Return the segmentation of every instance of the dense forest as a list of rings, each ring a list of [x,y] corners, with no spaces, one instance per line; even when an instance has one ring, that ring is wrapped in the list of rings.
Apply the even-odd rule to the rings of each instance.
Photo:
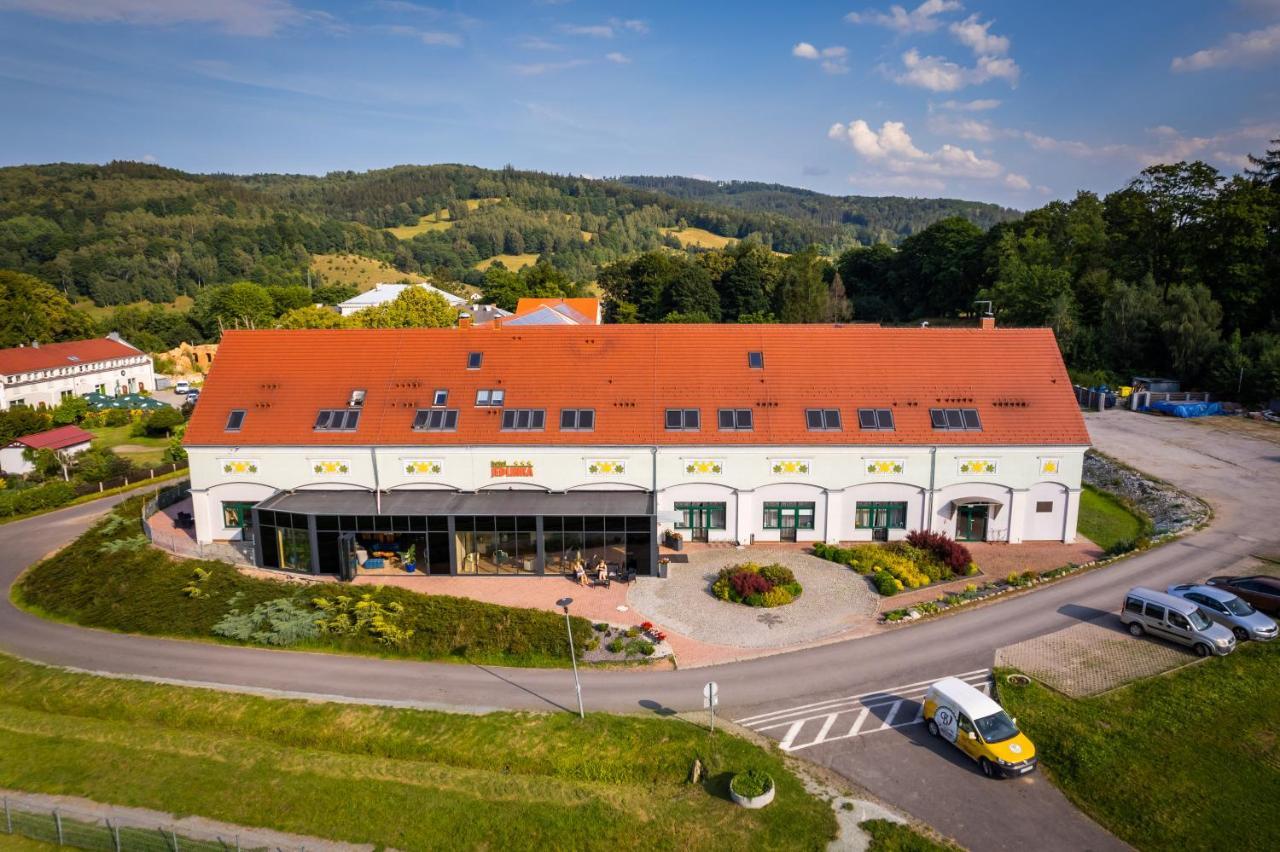
[[[746,181],[710,181],[683,177],[623,176],[615,180],[628,185],[656,191],[672,196],[750,212],[775,214],[839,229],[862,245],[895,244],[941,219],[958,216],[964,218],[985,230],[996,224],[1016,220],[1021,214],[1017,211],[992,204],[954,199],[932,199],[889,196],[834,196],[783,185]],[[711,227],[712,232],[723,233],[719,228]],[[828,246],[837,250],[844,246]]]
[[[595,284],[611,322],[968,322],[981,300],[991,301],[1001,324],[1052,326],[1071,369],[1086,382],[1122,380],[1136,373],[1172,374],[1190,385],[1255,402],[1280,395],[1280,146],[1255,159],[1246,174],[1226,177],[1202,162],[1153,166],[1105,197],[1086,192],[1016,217],[989,205],[923,200],[906,209],[902,199],[837,199],[771,185],[640,178],[606,181],[461,166],[400,167],[364,174],[199,176],[136,163],[20,167],[0,170],[0,270],[0,336],[0,346],[117,330],[150,349],[217,337],[223,327],[334,324],[332,315],[311,305],[341,301],[355,290],[309,276],[311,256],[337,251],[381,259],[405,274],[427,274],[446,289],[465,282],[506,308],[523,295],[579,295]],[[685,225],[736,239],[721,249],[684,246],[671,230]],[[860,227],[889,228],[904,239],[838,248]],[[495,255],[531,258],[525,269],[478,265]],[[94,319],[71,303],[85,297],[116,308]],[[167,302],[184,293],[194,299],[183,311],[129,302]],[[376,322],[417,323],[414,308]],[[431,325],[447,319],[428,310]]]

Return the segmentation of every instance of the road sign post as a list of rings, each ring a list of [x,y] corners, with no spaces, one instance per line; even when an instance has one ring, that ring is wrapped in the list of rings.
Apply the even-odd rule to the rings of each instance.
[[[704,686],[703,693],[703,701],[704,707],[710,709],[710,730],[714,733],[715,708],[718,703],[718,684],[713,681],[708,683]]]

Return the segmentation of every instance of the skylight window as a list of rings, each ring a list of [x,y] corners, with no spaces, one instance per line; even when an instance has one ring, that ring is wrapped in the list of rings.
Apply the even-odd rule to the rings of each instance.
[[[977,410],[972,408],[961,409],[957,408],[934,408],[930,410],[931,426],[936,430],[963,431],[981,431],[982,427]]]
[[[839,409],[806,409],[806,423],[809,431],[842,431],[841,417]]]
[[[763,369],[764,365],[764,359],[763,352],[759,351],[750,351],[748,354],[748,367],[754,369]]]
[[[475,405],[482,407],[499,407],[503,406],[506,392],[502,389],[481,389],[477,391]]]
[[[455,431],[457,427],[458,409],[419,409],[416,413],[412,427],[416,431]]]
[[[438,389],[434,391],[433,398],[433,406],[443,406],[447,404],[449,390],[445,389]]]
[[[357,428],[360,416],[360,409],[325,409],[319,411],[314,426],[314,431],[353,431]]]
[[[700,409],[667,409],[665,413],[665,428],[670,431],[700,431]]]
[[[472,370],[478,369],[481,367],[483,360],[483,352],[471,352],[468,354],[467,369]]]
[[[865,430],[894,431],[895,427],[892,409],[882,409],[862,408],[858,410],[859,424],[860,429]]]
[[[595,413],[594,409],[561,409],[560,427],[561,431],[594,431],[594,419]]]
[[[718,423],[720,431],[749,431],[753,429],[752,409],[742,408],[744,409],[720,409],[718,413]]]
[[[245,410],[233,410],[229,412],[225,427],[225,431],[232,432],[240,430],[242,426],[246,412]]]
[[[505,431],[530,431],[543,430],[545,426],[545,409],[505,409],[503,415],[501,428]]]

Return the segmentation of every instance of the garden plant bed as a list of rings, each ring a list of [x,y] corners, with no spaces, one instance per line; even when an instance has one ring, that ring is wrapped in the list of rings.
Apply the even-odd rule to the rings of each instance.
[[[772,608],[790,604],[804,592],[791,569],[777,563],[761,566],[755,563],[742,563],[721,569],[712,587],[712,593],[720,600],[756,607]]]
[[[652,623],[647,621],[635,626],[613,625],[601,622],[592,625],[593,635],[585,643],[582,650],[582,661],[594,664],[649,662],[670,658],[673,649],[666,641],[666,634],[656,629]]]
[[[918,590],[951,582],[961,577],[978,575],[980,571],[966,547],[940,533],[913,530],[905,540],[886,544],[865,543],[847,547],[816,543],[812,552],[817,556],[849,567],[858,573],[868,576],[875,589],[883,596],[892,596],[907,589]]]

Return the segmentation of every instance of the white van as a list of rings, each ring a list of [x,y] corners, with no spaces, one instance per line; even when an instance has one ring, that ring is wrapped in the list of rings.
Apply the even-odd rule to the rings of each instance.
[[[178,380],[175,384],[173,389],[176,394],[183,396],[187,394],[191,387],[188,380]]]
[[[1135,587],[1127,593],[1120,616],[1132,635],[1140,636],[1146,633],[1193,648],[1197,655],[1203,657],[1213,654],[1225,656],[1235,649],[1236,639],[1231,630],[1214,622],[1192,601],[1144,587]]]
[[[926,694],[923,712],[930,735],[949,741],[976,762],[987,777],[1014,777],[1033,771],[1037,762],[1035,747],[998,703],[969,684],[955,677],[947,677],[932,684]]]

